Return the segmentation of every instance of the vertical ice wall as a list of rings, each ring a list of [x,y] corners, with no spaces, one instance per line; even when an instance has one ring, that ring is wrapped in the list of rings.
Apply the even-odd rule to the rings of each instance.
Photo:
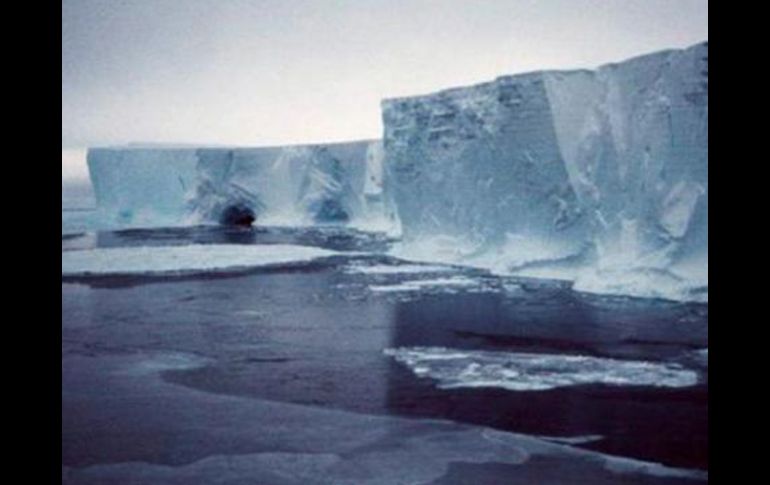
[[[427,96],[383,101],[384,138],[388,183],[397,206],[406,243],[417,243],[427,238],[448,237],[474,254],[512,240],[529,257],[537,259],[560,257],[579,252],[586,235],[586,225],[560,154],[543,78],[540,73],[500,78],[493,82],[467,88],[454,89]]]
[[[438,251],[435,239],[466,250],[452,253],[458,260],[491,266],[504,271],[578,278],[578,285],[587,290],[627,292],[630,284],[638,294],[654,278],[656,286],[707,286],[708,152],[708,47],[706,42],[684,50],[664,51],[591,70],[540,72],[499,78],[493,82],[426,95],[382,101],[387,177],[403,225],[405,254]]]
[[[576,279],[576,287],[591,291],[645,294],[652,287],[669,294],[707,285],[708,251],[708,44],[704,43],[682,50],[663,51],[591,70],[539,72],[498,78],[492,82],[425,95],[383,101],[384,140],[378,141],[268,148],[164,149],[115,148],[89,150],[89,168],[103,219],[119,225],[162,225],[217,222],[231,206],[247,208],[262,224],[345,224],[362,228],[404,232],[403,254],[488,266],[504,272]]]
[[[686,49],[656,53],[601,67],[590,76],[558,73],[546,73],[546,84],[560,147],[573,185],[592,227],[600,270],[611,271],[634,269],[666,270],[669,280],[681,277],[692,283],[707,284],[708,238],[708,47],[706,43]]]
[[[369,172],[378,170],[377,165],[372,163],[371,151],[380,145],[375,141],[322,145],[245,149],[199,149],[198,176],[195,193],[189,197],[189,210],[204,221],[215,220],[225,206],[237,203],[251,208],[262,222],[267,224],[364,223],[371,215],[366,193],[381,192],[381,177],[375,174],[369,177]]]
[[[124,148],[91,149],[88,156],[89,167],[103,219],[107,225],[171,225],[220,222],[229,208],[236,207],[252,212],[260,224],[345,224],[368,227],[376,217],[391,224],[393,219],[384,213],[386,206],[383,202],[381,145],[378,140],[320,145],[254,148],[153,149]],[[384,222],[379,229],[389,229]]]
[[[100,217],[108,227],[127,225],[177,225],[184,216],[183,202],[189,190],[193,189],[197,176],[197,168],[198,159],[195,149],[127,148],[94,148],[88,150],[87,161]]]

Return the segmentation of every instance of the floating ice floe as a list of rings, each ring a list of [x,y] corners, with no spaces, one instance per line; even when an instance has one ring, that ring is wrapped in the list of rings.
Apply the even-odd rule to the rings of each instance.
[[[388,285],[370,285],[369,289],[374,292],[406,292],[419,291],[429,289],[463,289],[478,288],[480,283],[478,280],[467,277],[460,276],[456,277],[406,281]]]
[[[67,251],[62,253],[62,276],[145,274],[171,274],[220,270],[233,270],[308,262],[337,254],[333,251],[312,247],[293,245],[197,245],[154,247],[102,248],[86,250]]]
[[[400,274],[413,274],[443,272],[451,271],[455,269],[449,266],[429,265],[407,264],[401,265],[352,265],[345,269],[346,273],[379,275]]]
[[[570,386],[593,384],[620,386],[686,387],[698,384],[698,373],[676,364],[657,362],[629,361],[587,356],[460,350],[439,347],[412,347],[406,348],[385,349],[384,353],[410,368],[416,376],[435,379],[442,389],[461,388],[496,387],[516,391],[538,391]]]

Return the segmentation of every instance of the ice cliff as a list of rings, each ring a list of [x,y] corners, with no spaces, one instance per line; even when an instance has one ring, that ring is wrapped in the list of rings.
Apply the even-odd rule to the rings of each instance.
[[[702,43],[683,50],[662,51],[590,70],[546,71],[501,77],[491,82],[420,96],[383,100],[384,140],[300,146],[253,148],[100,148],[88,150],[88,164],[102,224],[111,227],[220,223],[232,212],[253,214],[259,225],[341,224],[402,234],[402,241],[394,253],[403,257],[483,266],[500,273],[574,280],[576,289],[584,291],[707,300],[708,274],[708,44]]]
[[[501,77],[492,82],[420,96],[383,100],[385,184],[396,202],[405,238],[400,253],[414,258],[447,259],[490,267],[502,272],[573,279],[578,290],[695,299],[707,299],[708,223],[708,44],[702,43],[686,49],[660,52],[601,67],[595,70],[547,71]]]
[[[342,223],[366,229],[390,229],[393,223],[393,210],[385,199],[382,188],[383,154],[380,141],[298,146],[254,148],[146,148],[130,147],[98,148],[89,150],[87,161],[102,221],[105,225],[118,227],[218,223],[233,209],[252,212],[260,224],[285,225],[331,224]]]

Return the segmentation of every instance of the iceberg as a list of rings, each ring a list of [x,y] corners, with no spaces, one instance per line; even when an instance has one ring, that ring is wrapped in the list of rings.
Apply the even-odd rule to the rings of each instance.
[[[113,147],[109,148],[90,148],[87,154],[87,164],[97,204],[98,217],[105,227],[116,227],[179,225],[183,220],[186,196],[196,180],[197,150],[188,148],[159,148]]]
[[[262,148],[117,147],[89,149],[88,164],[98,208],[98,225],[104,228],[229,223],[255,220],[260,225],[304,226],[329,224],[384,232],[402,238],[391,254],[408,260],[479,266],[501,274],[570,280],[578,291],[703,301],[708,299],[708,43],[702,43],[685,49],[662,51],[589,70],[545,71],[498,77],[495,81],[430,94],[382,100],[383,140]]]
[[[632,281],[631,294],[688,299],[693,290],[702,298],[707,285],[708,237],[708,43],[702,43],[686,49],[658,52],[590,70],[548,71],[501,77],[491,82],[424,95],[383,100],[383,111],[386,184],[397,206],[404,239],[399,255],[423,261],[439,253],[446,261],[479,265],[505,273],[539,276],[545,274],[581,281],[588,291],[609,287],[588,282],[622,279]],[[677,287],[662,295],[649,291],[662,274]],[[613,286],[613,292],[625,293],[625,289]],[[645,275],[655,275],[645,285]]]
[[[109,227],[168,226],[227,222],[233,213],[254,218],[261,224],[282,225],[344,224],[359,228],[388,230],[394,222],[394,212],[382,191],[383,153],[379,140],[333,144],[253,148],[162,148],[118,147],[89,149],[88,164],[102,223]]]

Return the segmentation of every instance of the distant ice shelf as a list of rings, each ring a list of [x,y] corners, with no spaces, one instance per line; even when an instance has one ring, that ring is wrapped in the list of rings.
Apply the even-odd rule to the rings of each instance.
[[[87,160],[102,223],[108,227],[146,227],[220,223],[232,209],[251,212],[260,225],[303,226],[321,224],[342,224],[357,228],[391,232],[398,229],[394,208],[384,196],[382,187],[383,157],[381,141],[361,141],[357,142],[296,146],[252,148],[145,148],[133,146],[89,149]]]

